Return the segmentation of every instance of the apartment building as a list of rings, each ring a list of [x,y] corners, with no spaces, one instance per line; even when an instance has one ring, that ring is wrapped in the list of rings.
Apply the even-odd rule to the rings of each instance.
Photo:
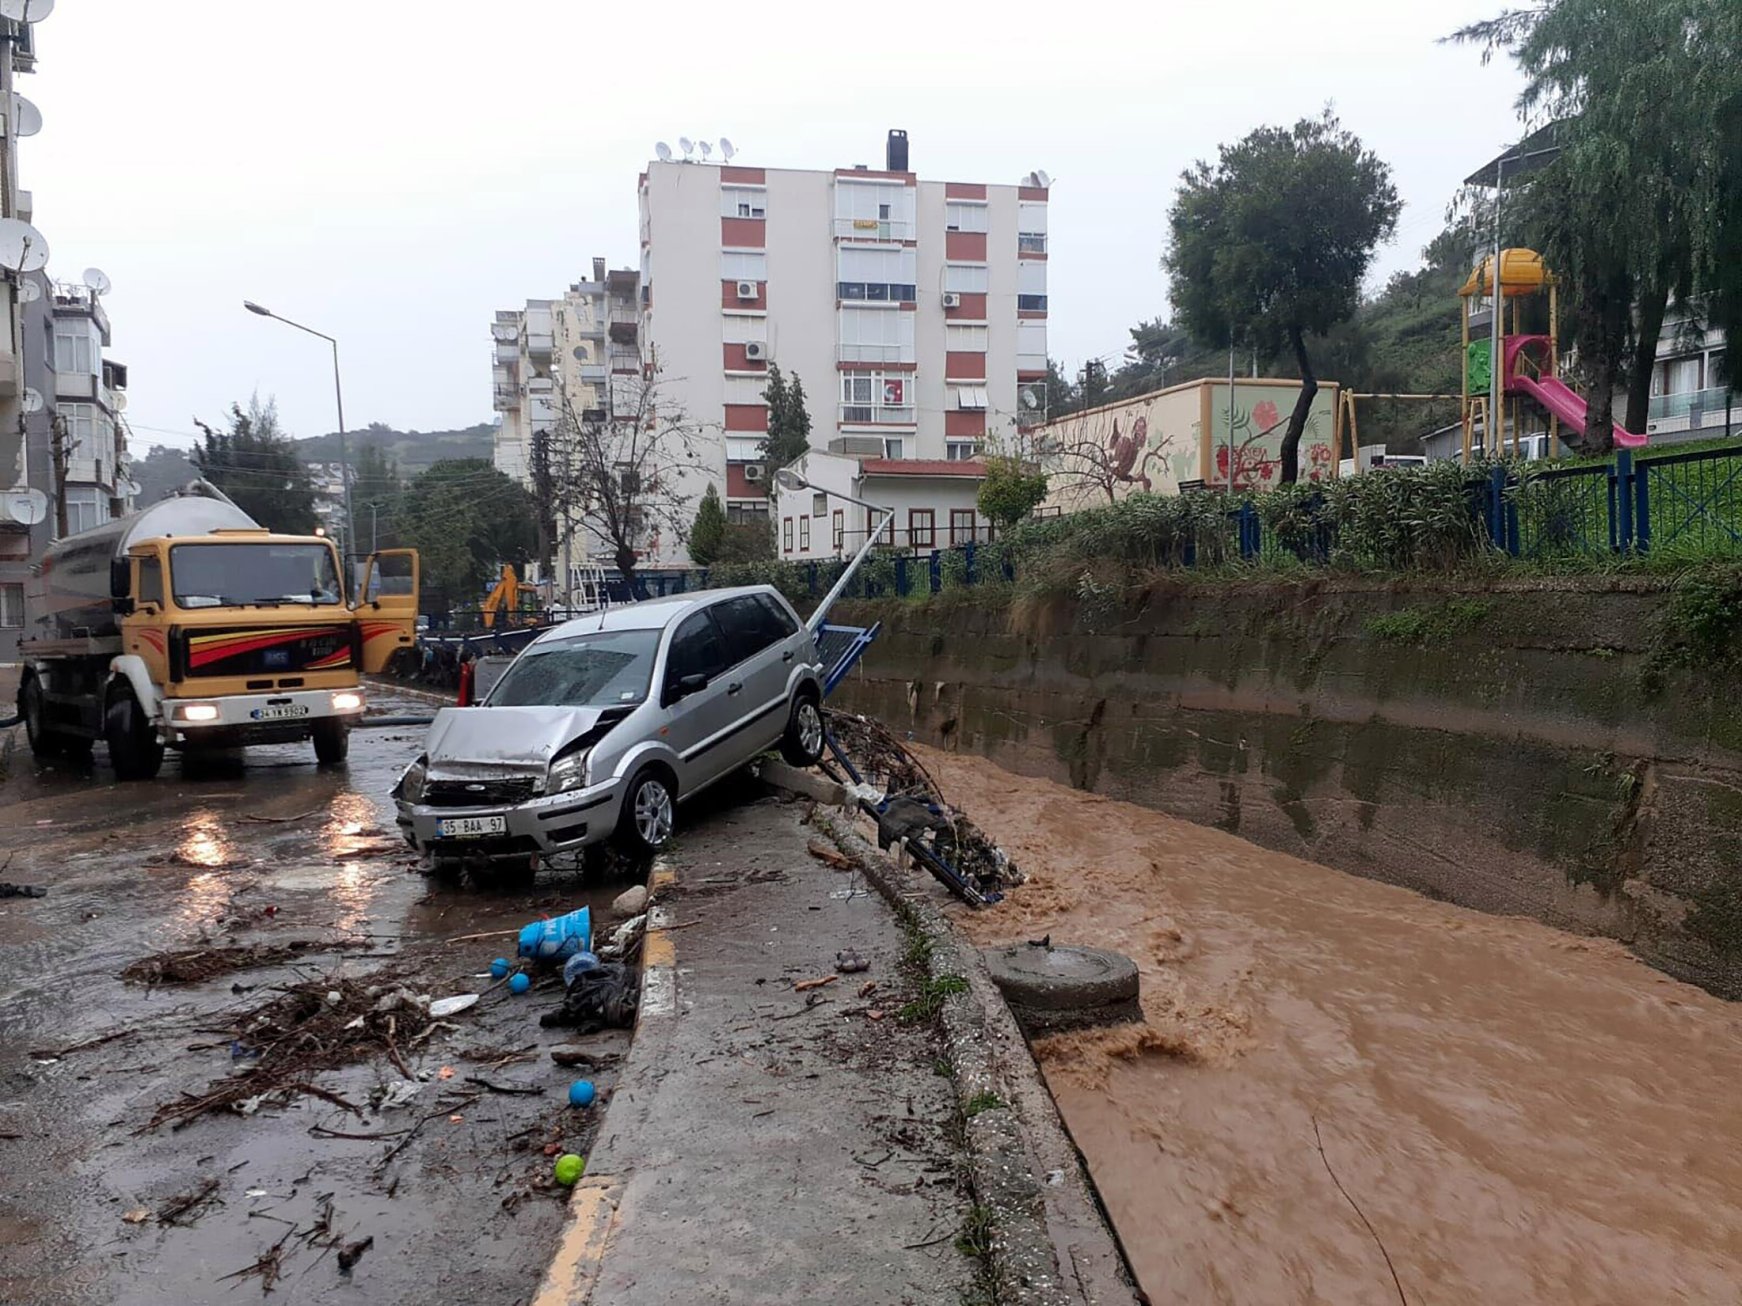
[[[67,517],[66,534],[75,534],[103,524],[131,510],[129,462],[124,426],[120,419],[127,386],[127,366],[102,356],[111,341],[111,325],[99,294],[85,284],[54,283],[50,303],[53,328],[53,419],[58,436]]]
[[[1037,174],[1021,185],[921,180],[909,165],[906,134],[891,131],[883,169],[858,164],[821,172],[664,160],[650,164],[640,181],[644,353],[657,368],[663,397],[721,434],[685,487],[698,496],[710,480],[723,489],[729,517],[742,521],[768,513],[769,490],[760,455],[768,417],[763,392],[770,363],[804,383],[815,451],[863,463],[975,463],[987,440],[1044,419],[1047,342],[1047,189]],[[959,512],[962,476],[930,478],[951,491],[938,512]],[[788,556],[814,556],[799,547],[796,526]]]
[[[1742,398],[1733,401],[1725,370],[1727,342],[1723,330],[1703,327],[1697,319],[1684,314],[1670,314],[1660,333],[1652,379],[1647,431],[1654,441],[1670,443],[1742,434]]]

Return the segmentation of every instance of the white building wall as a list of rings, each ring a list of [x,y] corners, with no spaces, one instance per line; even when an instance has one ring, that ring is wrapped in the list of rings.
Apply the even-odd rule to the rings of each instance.
[[[825,448],[834,431],[839,408],[840,387],[836,365],[836,257],[832,235],[833,177],[820,171],[772,170],[767,171],[768,213],[766,231],[769,274],[769,340],[771,356],[785,374],[803,379],[812,426],[813,444]]]
[[[987,435],[990,442],[1012,436],[1017,409],[1016,359],[1018,262],[1017,258],[1018,190],[1014,186],[988,187],[988,252],[989,274],[987,376],[985,384],[988,392]]]
[[[945,360],[947,348],[946,313],[942,306],[945,258],[945,185],[940,182],[921,182],[918,191],[918,287],[916,351],[920,367],[915,379],[918,401],[919,431],[911,457],[939,460],[945,456],[944,416],[955,387],[945,387]]]

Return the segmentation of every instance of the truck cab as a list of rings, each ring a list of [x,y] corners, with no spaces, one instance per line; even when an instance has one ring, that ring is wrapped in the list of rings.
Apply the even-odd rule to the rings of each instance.
[[[49,550],[33,593],[33,635],[20,645],[26,664],[19,705],[37,753],[85,752],[102,737],[123,779],[155,776],[166,748],[194,751],[312,740],[319,762],[336,765],[348,754],[348,732],[365,708],[360,676],[383,670],[395,652],[414,643],[418,581],[418,555],[406,549],[372,555],[354,594],[347,593],[340,554],[330,538],[271,533],[223,499],[227,514],[203,494],[181,507],[170,499],[122,522],[61,541]]]

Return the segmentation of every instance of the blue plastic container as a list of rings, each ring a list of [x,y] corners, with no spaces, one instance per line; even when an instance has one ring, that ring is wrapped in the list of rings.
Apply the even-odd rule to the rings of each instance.
[[[519,936],[518,953],[520,957],[542,962],[565,962],[576,954],[591,950],[590,909],[583,907],[562,917],[534,922],[524,927]]]

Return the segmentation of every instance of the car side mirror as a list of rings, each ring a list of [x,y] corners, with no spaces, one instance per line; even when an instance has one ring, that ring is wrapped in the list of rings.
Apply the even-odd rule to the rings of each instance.
[[[111,599],[118,602],[129,598],[131,593],[131,560],[123,558],[111,560],[109,586]]]
[[[681,677],[672,684],[667,696],[668,703],[673,703],[704,690],[709,682],[709,678],[702,674],[693,674]]]

